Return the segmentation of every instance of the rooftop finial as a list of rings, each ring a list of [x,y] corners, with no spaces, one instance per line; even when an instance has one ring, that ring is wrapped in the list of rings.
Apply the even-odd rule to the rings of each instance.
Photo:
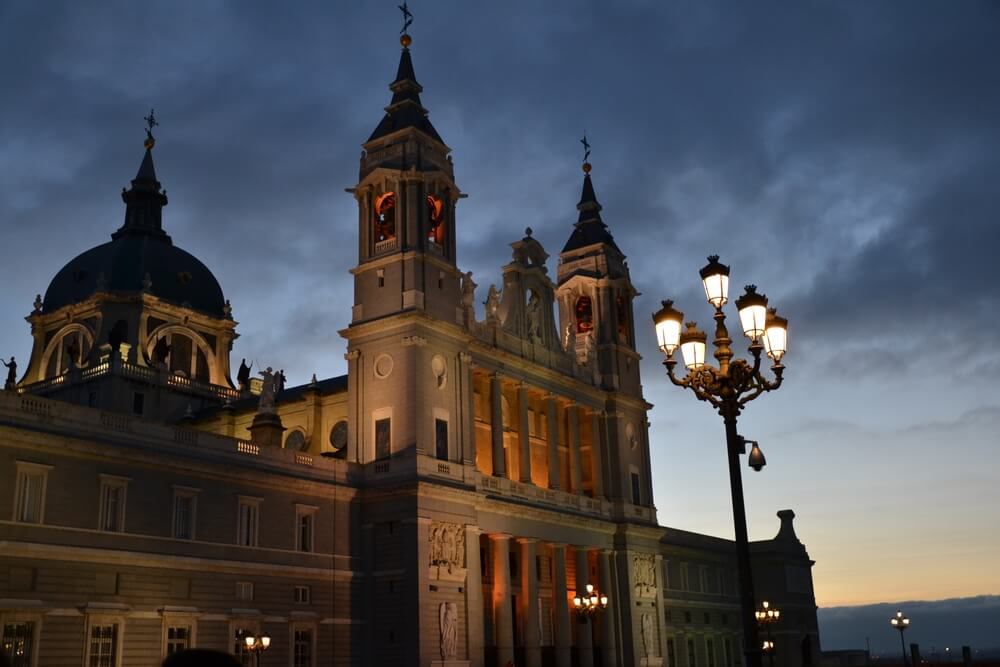
[[[401,33],[400,42],[404,48],[408,48],[412,41],[411,37],[407,34],[407,28],[413,23],[413,14],[409,11],[406,1],[402,5],[398,6],[403,15],[403,26],[399,33]]]
[[[582,168],[585,174],[591,172],[591,165],[588,161],[591,150],[591,146],[587,139],[586,134],[582,137],[581,142],[584,148],[584,153],[583,164]]]
[[[147,122],[146,132],[147,136],[144,142],[145,148],[152,149],[155,144],[155,139],[152,134],[152,129],[159,125],[159,124],[155,117],[154,109],[151,108],[149,115],[143,118]]]

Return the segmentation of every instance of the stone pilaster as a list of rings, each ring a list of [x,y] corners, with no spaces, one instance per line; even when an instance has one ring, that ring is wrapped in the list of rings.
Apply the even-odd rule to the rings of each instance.
[[[579,406],[575,404],[570,404],[567,408],[568,438],[570,461],[570,473],[572,477],[572,486],[571,491],[576,494],[582,494],[582,470],[580,444],[579,415]]]
[[[521,565],[521,598],[523,625],[522,639],[525,650],[525,667],[541,667],[541,644],[538,601],[538,584],[536,564],[537,548],[537,540],[530,538],[519,538]]]
[[[493,557],[493,591],[494,633],[497,652],[497,664],[505,665],[514,659],[511,590],[509,553],[510,549],[510,534],[490,534]]]
[[[554,641],[555,649],[555,661],[557,667],[571,667],[571,637],[565,560],[566,556],[566,546],[562,544],[552,544],[553,572]]]
[[[519,451],[519,480],[524,483],[531,483],[531,462],[530,431],[528,421],[528,392],[526,384],[522,381],[518,386],[517,398],[518,406],[518,429]]]
[[[595,498],[604,498],[604,490],[603,477],[605,473],[605,468],[603,464],[603,449],[600,434],[600,420],[597,412],[592,410],[590,419],[591,421],[591,452],[592,474],[593,490]]]
[[[548,471],[549,477],[549,488],[554,489],[560,489],[560,462],[558,442],[559,424],[559,418],[558,414],[559,406],[554,394],[550,393],[547,398],[547,440],[549,459]]]
[[[491,426],[492,446],[493,475],[499,477],[507,477],[506,460],[503,444],[502,385],[500,373],[495,373],[490,377],[491,411],[492,422]]]
[[[466,538],[465,542],[467,575],[465,588],[466,600],[466,625],[469,667],[484,667],[484,651],[483,592],[481,571],[479,527],[475,525],[470,524],[465,526],[466,532]]]
[[[466,352],[460,352],[458,356],[459,364],[459,374],[462,384],[462,390],[459,394],[458,400],[463,402],[459,407],[463,415],[461,423],[461,447],[459,459],[464,465],[474,465],[476,455],[475,444],[475,408],[474,375],[471,355]]]
[[[616,609],[620,608],[621,601],[616,590],[612,573],[612,551],[608,549],[603,549],[598,552],[598,567],[599,583],[598,588],[601,594],[609,596],[609,606],[602,612],[603,616],[601,620],[601,637],[602,667],[610,667],[619,664],[617,660],[616,635]]]

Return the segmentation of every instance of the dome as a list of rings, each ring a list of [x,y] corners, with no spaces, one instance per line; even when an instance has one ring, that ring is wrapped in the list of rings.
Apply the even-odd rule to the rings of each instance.
[[[49,313],[69,304],[80,302],[98,290],[98,284],[103,273],[103,291],[137,294],[143,290],[145,278],[149,275],[150,283],[146,292],[173,304],[185,306],[217,318],[227,317],[222,288],[209,269],[191,254],[175,246],[167,236],[143,233],[116,234],[112,241],[95,247],[79,255],[64,266],[52,280],[44,296],[43,312]]]

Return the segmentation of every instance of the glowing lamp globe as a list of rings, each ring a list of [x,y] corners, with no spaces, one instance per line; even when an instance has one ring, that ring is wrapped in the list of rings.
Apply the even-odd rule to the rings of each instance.
[[[746,337],[756,344],[765,331],[767,312],[767,297],[757,293],[755,285],[747,285],[744,294],[736,300],[736,305],[739,311],[742,329]]]
[[[763,342],[766,354],[776,363],[780,363],[786,351],[787,339],[787,319],[778,315],[775,309],[771,308],[768,312],[765,322],[765,332],[763,338]]]
[[[685,331],[679,336],[679,341],[685,365],[688,370],[695,370],[699,369],[705,365],[706,339],[706,334],[698,329],[695,322],[689,322]]]
[[[663,308],[652,315],[657,338],[658,346],[667,358],[671,358],[679,343],[683,313],[673,308],[673,302],[668,299],[662,302]]]
[[[719,263],[719,255],[712,255],[707,258],[709,262],[700,272],[706,297],[709,303],[719,310],[728,300],[728,292],[730,268],[726,265]]]

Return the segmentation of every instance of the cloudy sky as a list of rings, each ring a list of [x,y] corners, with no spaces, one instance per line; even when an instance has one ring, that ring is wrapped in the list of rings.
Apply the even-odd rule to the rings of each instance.
[[[798,2],[794,3],[630,2],[465,2],[414,2],[413,57],[432,120],[453,151],[458,183],[470,196],[459,205],[459,264],[489,286],[527,225],[554,255],[571,231],[581,181],[579,137],[588,132],[598,197],[642,295],[635,306],[646,395],[650,401],[656,502],[662,524],[724,536],[733,535],[722,424],[706,405],[666,384],[647,318],[669,296],[691,317],[710,322],[696,272],[710,252],[732,265],[734,286],[755,282],[791,320],[785,386],[749,406],[740,432],[760,440],[770,463],[761,474],[744,473],[751,538],[765,539],[777,532],[776,510],[792,507],[812,558],[818,603],[826,605],[1000,593],[1000,495],[996,457],[1000,428],[997,333],[1000,188],[1000,4],[984,2]],[[143,116],[154,106],[161,121],[155,153],[158,175],[171,196],[164,223],[175,242],[211,266],[231,301],[241,334],[234,354],[285,368],[292,383],[344,372],[342,329],[350,314],[357,214],[346,188],[356,183],[360,145],[380,119],[399,55],[396,1],[305,2],[45,3],[9,0],[0,4],[0,214],[2,234],[0,354],[27,360],[31,341],[24,317],[56,271],[77,253],[107,240],[124,218],[119,193],[140,164]]]

